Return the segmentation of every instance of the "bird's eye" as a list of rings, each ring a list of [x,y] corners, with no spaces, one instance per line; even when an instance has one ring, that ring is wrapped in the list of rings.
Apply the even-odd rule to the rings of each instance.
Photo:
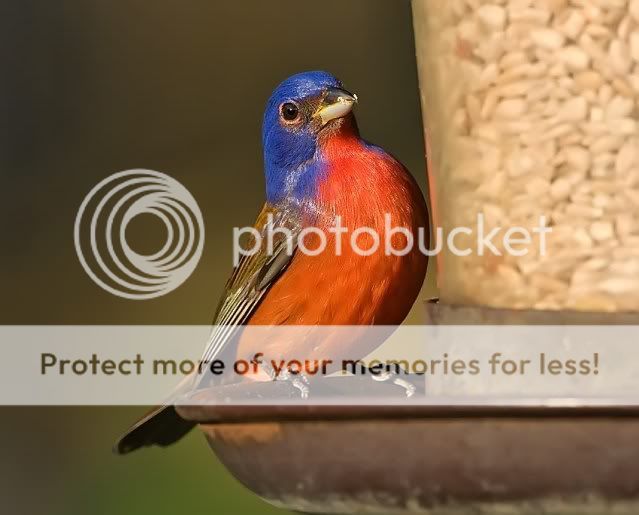
[[[299,116],[299,109],[297,105],[291,102],[286,102],[281,107],[281,115],[283,119],[289,122],[296,120]]]

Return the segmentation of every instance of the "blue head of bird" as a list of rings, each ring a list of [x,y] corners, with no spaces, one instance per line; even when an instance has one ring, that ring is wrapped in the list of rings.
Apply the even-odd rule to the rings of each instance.
[[[321,71],[313,71],[293,75],[280,84],[273,92],[267,104],[264,116],[262,133],[265,167],[267,200],[272,203],[287,199],[304,200],[312,195],[322,175],[324,167],[321,141],[346,129],[351,134],[357,135],[357,127],[351,111],[358,98],[344,89],[341,82],[331,74]]]

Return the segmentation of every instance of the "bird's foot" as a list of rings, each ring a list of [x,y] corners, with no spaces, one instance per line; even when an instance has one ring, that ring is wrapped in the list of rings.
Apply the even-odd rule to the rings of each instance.
[[[293,373],[287,370],[280,372],[276,380],[280,381],[284,381],[289,383],[295,388],[299,390],[302,399],[308,399],[310,392],[310,384],[308,379],[305,374],[297,373]]]
[[[300,397],[303,399],[308,399],[310,392],[310,383],[306,375],[299,373],[294,373],[287,369],[282,370],[278,373],[270,364],[262,363],[261,367],[268,375],[272,381],[280,381],[288,383],[300,392]]]
[[[405,394],[408,399],[414,396],[417,390],[416,386],[410,382],[402,378],[394,371],[387,370],[380,373],[376,373],[371,376],[374,381],[381,382],[389,382],[400,387],[404,389]]]

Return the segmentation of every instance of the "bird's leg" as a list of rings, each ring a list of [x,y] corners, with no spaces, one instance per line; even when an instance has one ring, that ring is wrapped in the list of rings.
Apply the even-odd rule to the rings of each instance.
[[[310,392],[310,386],[308,378],[303,373],[293,373],[287,368],[282,370],[278,373],[270,363],[263,361],[260,365],[263,371],[269,376],[272,381],[282,381],[288,383],[299,391],[302,399],[308,399]]]
[[[279,374],[277,380],[289,382],[292,386],[296,388],[300,391],[300,395],[302,399],[308,399],[310,392],[310,386],[308,378],[304,374],[300,373],[292,373],[288,368]]]
[[[373,380],[379,382],[390,382],[404,389],[406,397],[410,398],[414,396],[418,388],[414,384],[407,380],[402,378],[398,372],[390,369],[388,365],[385,370],[381,372],[369,369],[369,371]],[[402,375],[408,375],[406,372]]]

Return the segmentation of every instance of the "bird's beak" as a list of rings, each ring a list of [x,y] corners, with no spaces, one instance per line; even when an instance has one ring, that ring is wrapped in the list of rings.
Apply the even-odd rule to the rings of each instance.
[[[358,100],[357,96],[343,89],[335,87],[331,87],[327,91],[322,100],[315,116],[321,118],[322,127],[332,120],[343,117],[351,112],[354,105]]]

